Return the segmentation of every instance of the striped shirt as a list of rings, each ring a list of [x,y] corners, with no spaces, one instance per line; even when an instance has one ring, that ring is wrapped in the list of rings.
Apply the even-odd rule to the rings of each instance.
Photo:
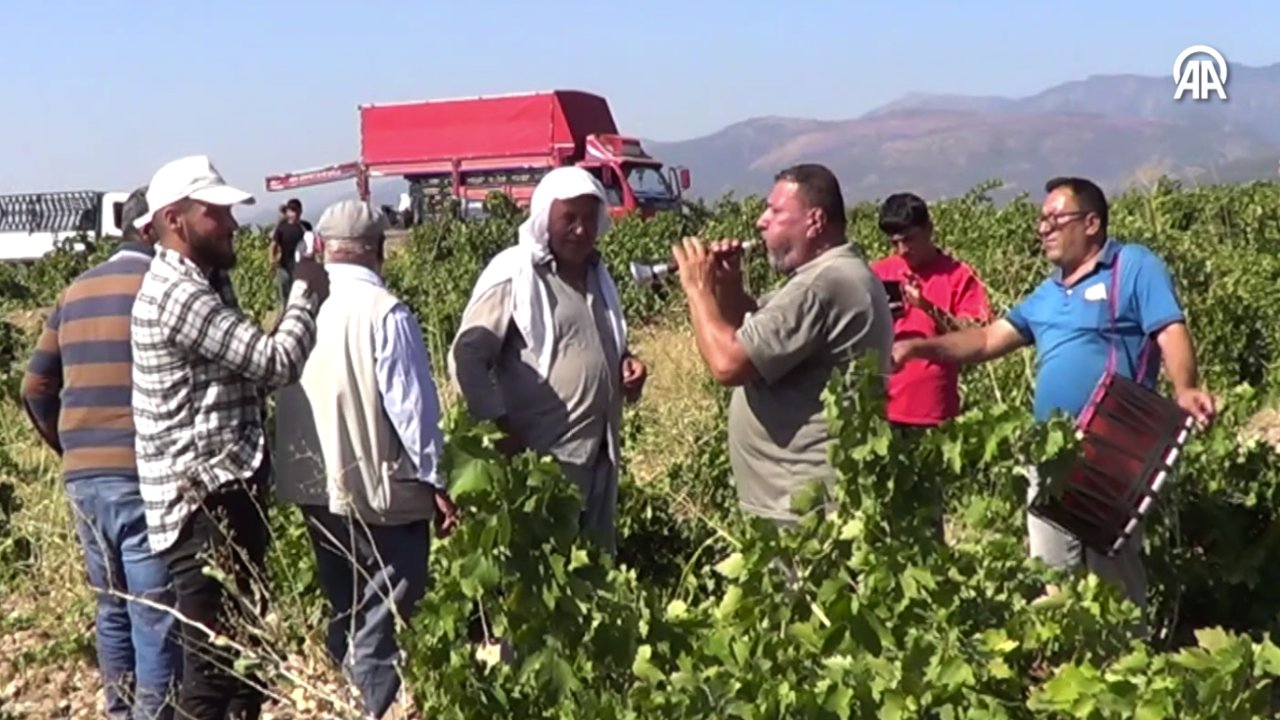
[[[274,334],[267,334],[240,311],[229,280],[223,272],[206,274],[179,253],[159,247],[143,282],[132,314],[133,399],[140,484],[152,549],[159,553],[173,544],[190,514],[206,494],[227,484],[251,479],[267,454],[264,427],[266,393],[297,381],[315,341],[318,300],[296,282]]]
[[[108,259],[77,277],[58,299],[45,324],[25,374],[21,398],[31,421],[47,444],[62,456],[62,471],[66,482],[105,475],[137,479],[134,447],[135,437],[131,405],[130,313],[154,252],[150,245],[126,242]]]

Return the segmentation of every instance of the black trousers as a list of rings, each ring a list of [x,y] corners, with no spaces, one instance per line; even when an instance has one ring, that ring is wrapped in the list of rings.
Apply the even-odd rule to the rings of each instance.
[[[209,494],[187,520],[175,544],[163,552],[173,579],[176,596],[176,609],[189,620],[234,639],[237,644],[248,645],[253,640],[240,629],[266,611],[255,591],[265,597],[265,557],[271,537],[266,520],[266,489],[271,465],[266,459],[250,481],[229,484]],[[213,646],[204,629],[180,620],[183,661],[183,675],[179,692],[177,716],[199,720],[258,720],[264,698],[257,678],[250,672],[237,672],[234,665],[239,654],[233,648]],[[223,570],[232,589],[228,589],[219,578],[203,574],[207,564]]]

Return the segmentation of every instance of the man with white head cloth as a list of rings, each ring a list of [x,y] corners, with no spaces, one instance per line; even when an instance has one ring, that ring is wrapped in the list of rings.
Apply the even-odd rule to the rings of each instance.
[[[610,553],[616,550],[615,516],[623,399],[633,402],[639,399],[647,373],[644,364],[629,352],[619,293],[596,248],[597,237],[611,227],[604,187],[588,171],[577,167],[561,167],[548,172],[533,192],[529,217],[519,228],[518,243],[495,256],[480,276],[463,316],[449,359],[450,374],[476,419],[494,421],[507,435],[501,448],[510,455],[528,449],[557,458],[567,478],[577,483],[583,494],[582,533]]]

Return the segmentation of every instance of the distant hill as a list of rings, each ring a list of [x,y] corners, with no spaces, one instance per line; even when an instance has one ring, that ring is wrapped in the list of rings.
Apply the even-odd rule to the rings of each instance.
[[[1264,67],[1233,66],[1227,79],[1228,102],[1173,101],[1174,84],[1169,76],[1106,75],[1064,83],[1024,98],[910,94],[856,118],[834,122],[769,116],[739,122],[707,136],[676,142],[644,142],[651,153],[669,163],[688,165],[693,173],[693,195],[714,198],[730,190],[739,195],[767,192],[774,172],[797,161],[825,162],[839,175],[850,203],[909,188],[930,198],[959,195],[985,179],[1001,178],[1008,184],[1004,195],[1020,191],[1038,192],[1047,178],[1061,173],[1090,176],[1113,193],[1140,178],[1166,173],[1193,182],[1234,182],[1276,177],[1280,158],[1280,63]]]

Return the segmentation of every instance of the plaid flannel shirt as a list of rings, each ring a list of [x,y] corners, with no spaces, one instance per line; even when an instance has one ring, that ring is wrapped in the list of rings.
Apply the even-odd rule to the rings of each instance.
[[[264,425],[266,393],[296,381],[315,342],[317,299],[296,282],[274,335],[266,333],[240,311],[229,279],[223,272],[207,274],[172,249],[158,248],[135,301],[132,314],[133,396],[138,473],[151,546],[156,553],[172,546],[188,517],[206,494],[228,483],[248,480],[260,466],[266,452]]]

